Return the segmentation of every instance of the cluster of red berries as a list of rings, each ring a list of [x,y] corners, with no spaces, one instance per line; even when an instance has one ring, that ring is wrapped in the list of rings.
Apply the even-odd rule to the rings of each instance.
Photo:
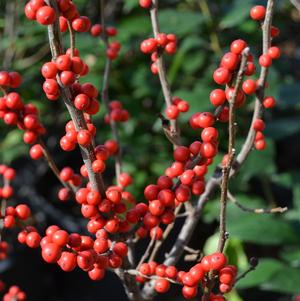
[[[14,285],[10,287],[8,291],[3,297],[3,301],[25,301],[26,299],[26,293],[21,290],[18,286]]]
[[[221,293],[228,293],[231,289],[234,283],[237,272],[237,268],[232,265],[227,265],[227,257],[222,253],[214,253],[214,254],[203,257],[200,263],[198,263],[191,268],[188,272],[182,271],[178,271],[175,266],[166,266],[162,264],[159,265],[155,262],[144,263],[140,266],[139,271],[140,275],[136,276],[136,280],[143,283],[152,278],[151,276],[156,276],[155,287],[156,291],[160,293],[164,293],[168,291],[170,287],[170,281],[175,281],[183,285],[182,292],[183,296],[187,299],[190,299],[196,297],[198,291],[198,287],[201,286],[205,287],[208,278],[212,276],[212,272],[214,277],[218,277],[219,283],[219,288]],[[225,300],[224,296],[211,294],[210,301],[218,301]]]
[[[127,110],[123,109],[123,106],[121,102],[116,100],[114,100],[109,103],[109,110],[110,110],[109,114],[106,114],[104,119],[107,124],[112,120],[116,122],[126,122],[129,120],[130,116]]]
[[[173,222],[174,218],[174,210],[180,203],[187,202],[191,197],[191,195],[200,195],[204,192],[205,186],[205,181],[204,177],[207,172],[207,166],[212,163],[212,158],[217,152],[216,140],[218,136],[217,130],[212,127],[208,127],[203,130],[202,135],[203,143],[196,141],[192,143],[189,147],[183,146],[178,146],[174,151],[173,156],[175,161],[165,171],[165,175],[160,176],[155,184],[151,184],[146,187],[143,194],[149,203],[145,208],[145,213],[143,219],[143,226],[136,232],[142,237],[146,236],[149,229],[155,228],[151,232],[151,236],[155,235],[156,230],[159,239],[160,230],[156,228],[160,223],[169,224]],[[178,178],[178,182],[174,185],[173,179]],[[191,163],[197,159],[197,160],[191,168]]]
[[[252,126],[255,131],[256,131],[255,138],[255,147],[257,150],[261,150],[265,149],[266,145],[265,137],[264,136],[263,131],[265,128],[265,122],[261,119],[257,119],[253,122]]]
[[[17,218],[21,220],[25,220],[29,218],[30,214],[31,214],[30,209],[26,204],[20,204],[15,207],[11,206],[6,207],[4,216],[3,217],[0,213],[0,218],[3,219],[3,224],[5,228],[11,228],[15,225],[16,221],[16,217]],[[0,188],[0,198],[4,199],[8,199],[12,197],[14,192],[13,188],[10,184],[11,181],[15,178],[16,174],[15,170],[14,169],[3,164],[1,164],[0,167],[0,175],[3,177],[4,181],[4,187]]]
[[[73,271],[77,266],[81,269],[88,273],[89,277],[93,280],[100,280],[104,277],[106,268],[119,268],[122,264],[122,258],[127,255],[128,249],[125,243],[121,242],[117,242],[113,243],[108,237],[107,232],[103,229],[97,231],[95,240],[88,236],[82,236],[77,233],[70,234],[54,225],[47,227],[46,234],[42,239],[33,227],[28,228],[19,233],[18,239],[22,244],[26,243],[29,247],[34,248],[41,246],[42,250],[42,256],[45,261],[49,263],[57,263],[64,271],[69,272]]]
[[[43,0],[31,0],[26,4],[25,9],[25,13],[26,17],[30,20],[35,20],[39,23],[43,25],[49,25],[54,23],[57,17],[54,9],[46,4]]]
[[[15,207],[11,206],[9,206],[7,207],[5,213],[4,219],[4,227],[8,228],[12,228],[15,224],[16,222],[16,218],[20,220],[26,220],[30,217],[31,213],[30,208],[25,204],[20,204]]]
[[[83,62],[79,56],[79,51],[75,48],[73,54],[71,53],[71,49],[67,49],[66,54],[58,56],[55,62],[48,62],[43,65],[41,69],[41,73],[45,79],[45,81],[43,85],[43,89],[48,99],[53,101],[57,100],[60,94],[59,83],[65,87],[72,86],[74,90],[78,94],[80,94],[81,86],[76,86],[80,84],[73,85],[78,77],[79,76],[83,76],[87,74],[89,70],[88,66]],[[81,99],[78,105],[78,109],[83,110],[88,110],[92,103],[88,97],[85,99]]]
[[[3,260],[7,258],[8,254],[9,245],[8,244],[6,241],[1,241],[0,244],[0,260]],[[1,288],[1,284],[0,286]]]
[[[188,102],[178,97],[173,97],[172,101],[172,105],[168,106],[165,111],[165,113],[168,119],[173,120],[177,119],[179,117],[180,113],[184,113],[188,112],[190,107]]]
[[[0,167],[0,174],[3,178],[4,186],[2,187],[0,187],[0,198],[8,199],[8,198],[12,197],[14,193],[14,189],[13,188],[10,184],[11,181],[15,178],[16,174],[15,170],[3,164],[1,164]]]
[[[13,92],[7,93],[7,88],[16,88],[20,86],[22,79],[18,72],[14,72],[0,71],[0,85],[5,93],[4,96],[0,97],[0,118],[8,125],[16,125],[19,129],[24,131],[23,140],[26,144],[32,144],[37,140],[39,136],[45,134],[45,129],[41,123],[38,116],[38,109],[34,105],[30,103],[25,105],[22,100],[21,96],[17,92]]]
[[[151,54],[151,59],[152,63],[151,66],[151,70],[153,74],[158,74],[158,67],[156,62],[159,56],[165,51],[167,54],[172,55],[176,53],[177,47],[177,39],[175,35],[171,34],[160,33],[155,37],[157,38],[149,38],[143,41],[140,46],[140,50],[145,54]]]
[[[117,41],[108,42],[106,52],[107,57],[111,60],[113,60],[117,58],[120,50],[121,48],[121,43]],[[103,29],[101,25],[100,24],[96,24],[92,26],[90,32],[93,37],[97,37],[102,35],[100,34],[103,34]],[[105,36],[109,38],[117,35],[117,29],[114,27],[110,26],[105,28],[105,33],[104,31]]]

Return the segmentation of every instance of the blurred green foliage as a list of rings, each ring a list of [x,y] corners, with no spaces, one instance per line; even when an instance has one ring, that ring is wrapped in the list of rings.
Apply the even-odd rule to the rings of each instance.
[[[231,185],[231,191],[243,205],[250,207],[288,206],[290,210],[286,214],[269,216],[246,213],[230,204],[228,211],[228,228],[230,235],[227,251],[242,271],[247,268],[247,257],[255,255],[263,258],[257,269],[239,283],[237,292],[232,292],[229,301],[254,300],[248,289],[281,293],[271,300],[292,300],[292,296],[299,293],[300,273],[300,174],[299,170],[300,132],[299,38],[300,14],[286,1],[277,1],[273,23],[281,29],[281,35],[273,42],[282,47],[282,59],[274,63],[271,69],[267,94],[274,96],[279,104],[275,109],[265,114],[267,125],[266,133],[268,148],[262,152],[254,151]],[[214,87],[211,75],[218,64],[221,54],[227,52],[232,39],[241,38],[246,39],[253,53],[259,54],[261,50],[261,33],[258,25],[249,19],[248,12],[252,4],[266,1],[240,0],[188,0],[184,1],[166,0],[161,2],[160,13],[161,31],[175,33],[179,39],[179,49],[175,56],[167,58],[168,76],[171,82],[173,94],[188,100],[192,110],[179,120],[185,145],[198,138],[200,132],[190,131],[187,126],[188,118],[192,112],[212,109],[209,103],[209,93]],[[130,122],[119,126],[124,160],[124,170],[133,174],[135,182],[131,190],[141,201],[143,187],[158,177],[171,161],[172,147],[164,137],[157,114],[165,108],[158,79],[149,72],[150,59],[139,52],[139,45],[142,40],[151,36],[151,29],[147,10],[139,9],[137,0],[107,1],[113,13],[108,16],[109,23],[117,26],[122,47],[120,57],[114,62],[110,85],[110,98],[121,100],[131,115]],[[61,102],[53,103],[47,101],[41,90],[42,80],[39,70],[43,63],[50,59],[45,28],[25,19],[22,12],[24,1],[0,1],[0,58],[6,68],[22,72],[24,81],[19,91],[26,102],[32,101],[41,109],[41,117],[49,131],[49,135],[58,138],[63,134],[64,122],[69,119]],[[100,88],[105,59],[103,46],[100,41],[86,34],[77,34],[76,39],[77,46],[84,60],[89,64],[91,72],[82,80],[91,82]],[[28,148],[23,144],[20,130],[7,128],[1,121],[0,146],[0,159],[7,163],[27,154]],[[249,126],[253,102],[250,97],[245,107],[238,110],[238,144],[242,145]],[[94,23],[99,22],[99,1],[77,0],[78,5],[82,14],[88,15]],[[215,225],[218,218],[218,196],[207,204],[203,218],[204,225]],[[108,126],[103,123],[104,107],[94,120],[98,128],[97,142],[101,143],[111,137]],[[16,15],[12,33],[4,27],[10,21],[4,18],[11,8],[9,2],[14,3]],[[222,135],[219,160],[226,150],[226,126],[222,125],[218,127]],[[214,249],[217,236],[210,236],[203,250]],[[69,38],[65,36],[65,46]],[[113,161],[108,164],[113,168]]]

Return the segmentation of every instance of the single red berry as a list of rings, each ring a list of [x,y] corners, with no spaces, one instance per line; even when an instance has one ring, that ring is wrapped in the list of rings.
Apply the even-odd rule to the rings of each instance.
[[[278,48],[280,47],[272,46],[274,47],[270,47],[268,51],[268,55],[273,59],[278,59],[280,57],[281,53],[280,49]]]
[[[77,135],[77,141],[80,145],[85,146],[89,145],[91,143],[92,137],[91,133],[87,130],[80,130]]]
[[[261,119],[256,119],[253,123],[253,125],[252,126],[255,131],[263,131],[265,128],[265,124],[263,120]]]
[[[55,11],[52,7],[48,6],[44,6],[40,8],[39,8],[36,13],[36,18],[37,22],[38,22],[43,25],[49,25],[54,23],[56,16]]]
[[[218,271],[221,269],[226,265],[227,261],[227,260],[226,256],[222,253],[215,253],[211,255],[211,269]]]
[[[47,245],[46,243],[42,250],[42,256],[45,261],[49,263],[53,263],[57,262],[61,255],[61,249],[57,244],[53,243],[48,243]]]
[[[152,0],[139,0],[139,3],[142,8],[146,8],[146,9],[150,8],[152,4]]]
[[[214,71],[213,76],[214,81],[218,84],[223,85],[227,84],[230,80],[231,78],[231,74],[228,69],[221,67]]]
[[[242,85],[242,90],[243,90],[245,94],[250,95],[251,95],[255,92],[257,87],[256,82],[256,81],[252,79],[248,79],[244,81]]]
[[[48,62],[44,64],[41,69],[41,72],[44,78],[45,77],[47,79],[51,79],[55,78],[58,71],[58,70],[55,63],[51,62]]]
[[[237,55],[241,54],[243,50],[247,47],[247,43],[243,40],[241,39],[237,39],[239,40],[236,40],[231,43],[230,50],[231,52],[237,54]]]
[[[210,100],[212,104],[213,105],[217,107],[218,106],[222,105],[226,100],[226,96],[224,90],[220,89],[214,89],[210,94]]]
[[[255,141],[255,148],[258,150],[264,150],[266,146],[266,143],[264,139],[260,139],[260,140]]]
[[[250,15],[252,19],[257,21],[262,20],[266,17],[265,16],[266,10],[264,6],[258,5],[251,8],[250,13]]]
[[[100,24],[96,24],[92,26],[90,30],[91,34],[91,35],[95,37],[100,36],[100,35],[102,32],[102,26]]]
[[[171,105],[167,107],[165,113],[166,115],[169,119],[174,120],[178,118],[180,113],[180,112],[177,106],[173,105]]]
[[[221,60],[220,66],[225,68],[231,71],[234,71],[238,65],[239,59],[238,55],[232,52],[225,53]]]
[[[267,109],[272,108],[276,105],[276,101],[274,97],[269,97],[271,96],[267,97],[263,100],[263,106]]]
[[[170,286],[169,280],[168,282],[166,279],[158,279],[157,281],[156,279],[155,286],[155,290],[159,293],[165,293],[169,290]]]
[[[264,54],[260,56],[259,59],[259,63],[262,67],[269,68],[267,67],[271,66],[272,62],[272,59],[270,55],[268,54]]]

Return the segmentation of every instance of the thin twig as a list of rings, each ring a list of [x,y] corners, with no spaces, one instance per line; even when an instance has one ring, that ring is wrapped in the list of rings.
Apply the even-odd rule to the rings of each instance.
[[[70,41],[70,45],[71,59],[74,55],[75,43],[75,34],[70,21],[67,18],[67,22],[69,33]]]
[[[49,167],[57,178],[65,188],[68,188],[74,195],[76,192],[76,187],[73,185],[67,182],[64,182],[60,177],[60,172],[58,168],[44,142],[40,137],[38,143],[41,145],[44,156],[47,162]]]
[[[238,202],[238,201],[228,190],[228,199],[239,208],[244,211],[247,212],[259,214],[266,214],[279,213],[283,213],[287,211],[288,209],[288,207],[283,207],[269,208],[271,209],[265,208],[250,208],[245,206]]]
[[[91,144],[85,147],[79,146],[83,160],[87,169],[88,173],[89,180],[91,184],[93,190],[99,191],[104,197],[105,191],[102,175],[98,173],[94,173],[92,167],[92,162],[96,159],[94,151],[93,142]],[[71,89],[63,86],[60,82],[59,78],[57,77],[58,82],[60,85],[62,93],[62,98],[68,110],[77,131],[81,129],[87,129],[87,125],[82,112],[74,107],[74,105],[72,101],[73,97]],[[53,25],[48,25],[48,32],[50,47],[52,55],[53,60],[55,61],[57,57],[63,53],[60,33],[58,19],[57,19]],[[57,4],[55,0],[47,0],[47,4],[53,7],[59,16]]]
[[[197,225],[205,204],[214,194],[220,185],[222,178],[221,169],[217,167],[212,177],[207,182],[204,193],[198,199],[194,212],[189,215],[186,219],[174,245],[169,253],[169,257],[164,262],[165,265],[173,265],[177,263],[183,253],[183,247],[188,244]],[[234,176],[239,170],[248,157],[252,149],[256,132],[253,129],[251,124],[247,137],[240,152],[237,156],[230,173],[230,177]],[[265,20],[265,24],[263,31],[264,54],[268,50],[270,43],[270,29],[272,18],[274,0],[268,0],[266,17]],[[148,282],[143,289],[143,293],[148,299],[155,295],[154,282]],[[252,119],[252,123],[258,118],[260,118],[262,114],[262,105],[258,97],[255,102],[255,107]],[[263,67],[261,70],[260,77],[261,86],[265,87],[267,72]],[[264,91],[261,88],[260,97],[263,96]]]
[[[118,128],[116,122],[111,118],[109,105],[110,101],[109,96],[109,81],[111,73],[111,68],[112,62],[107,56],[105,66],[102,83],[102,100],[105,106],[107,113],[109,117],[109,123],[111,128],[113,139],[118,142],[119,148],[117,153],[114,157],[115,161],[115,165],[116,181],[119,186],[119,181],[122,170],[122,158]],[[102,39],[104,43],[107,51],[109,46],[108,42],[108,38],[105,30],[106,26],[105,21],[104,4],[105,0],[101,0],[101,17],[102,35]]]
[[[150,254],[150,252],[152,248],[153,247],[156,240],[156,235],[157,229],[154,236],[151,238],[150,243],[149,243],[147,248],[139,262],[136,269],[139,270],[140,266],[145,262]],[[149,261],[151,261],[150,259]]]
[[[231,168],[234,161],[235,151],[236,126],[235,109],[238,93],[240,89],[242,83],[244,71],[247,63],[247,59],[249,54],[249,48],[245,48],[242,55],[240,66],[236,79],[234,90],[231,97],[229,101],[229,122],[228,129],[229,133],[228,150],[228,163],[223,167],[222,174],[221,192],[220,205],[220,234],[219,238],[218,251],[222,252],[224,248],[226,239],[226,217],[227,195],[228,187]]]
[[[165,62],[163,54],[159,51],[157,61],[156,61],[158,69],[158,73],[166,105],[171,107],[172,103],[172,95],[170,85],[168,80],[167,77],[165,65]],[[153,0],[152,2],[153,4],[150,10],[150,13],[152,26],[154,37],[158,37],[157,36],[160,32],[160,27],[158,17],[158,0]],[[180,140],[180,133],[178,128],[177,123],[175,120],[171,120],[170,123],[170,135],[174,137],[172,140],[174,148],[175,148],[179,145],[175,143]]]

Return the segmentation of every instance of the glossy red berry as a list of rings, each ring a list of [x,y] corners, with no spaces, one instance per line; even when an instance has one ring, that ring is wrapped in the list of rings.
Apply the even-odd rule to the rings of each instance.
[[[274,97],[269,97],[271,96],[264,98],[263,102],[263,106],[267,109],[272,108],[276,105],[276,101]]]
[[[218,84],[223,85],[227,84],[230,80],[231,78],[231,74],[228,69],[221,67],[214,71],[213,76],[214,81]]]
[[[268,51],[268,55],[273,59],[278,59],[280,57],[281,53],[280,49],[278,48],[280,47],[272,46],[274,47],[270,47]]]
[[[53,8],[49,6],[44,6],[40,8],[39,8],[36,13],[36,18],[37,22],[38,22],[43,25],[49,25],[54,23],[56,16],[55,12]]]
[[[214,89],[210,94],[210,100],[213,106],[219,106],[223,104],[226,100],[226,96],[224,90],[220,89]]]
[[[236,40],[231,43],[230,50],[231,52],[237,54],[237,55],[241,54],[243,50],[247,47],[247,43],[243,40],[241,39],[237,39],[239,40]]]
[[[250,11],[250,15],[252,19],[257,21],[262,20],[266,17],[265,16],[266,10],[264,6],[258,5],[256,6],[254,6]]]
[[[164,279],[158,279],[157,281],[156,279],[155,286],[155,290],[159,293],[165,293],[169,290],[170,286],[170,285],[169,281],[168,281]]]
[[[264,54],[260,56],[259,59],[259,64],[263,67],[267,68],[267,67],[271,66],[272,62],[272,59],[270,55],[268,54]]]
[[[87,130],[80,130],[77,135],[77,141],[80,145],[85,146],[89,145],[91,143],[92,137],[91,133]]]
[[[245,94],[250,95],[254,93],[255,93],[257,87],[256,82],[256,81],[252,79],[248,79],[244,81],[242,85],[242,90],[243,90]]]

